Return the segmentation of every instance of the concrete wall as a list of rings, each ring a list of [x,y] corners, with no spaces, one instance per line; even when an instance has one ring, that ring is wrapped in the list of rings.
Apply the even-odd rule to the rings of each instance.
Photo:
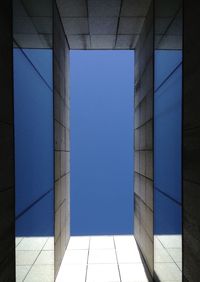
[[[153,273],[153,65],[154,61],[153,54],[153,5],[151,4],[142,29],[135,51],[135,187],[134,185],[135,193],[134,234],[151,274]]]
[[[183,257],[183,269],[184,281],[198,281],[200,276],[200,195],[200,116],[199,112],[200,106],[199,83],[200,77],[200,42],[198,37],[200,21],[200,4],[193,1],[184,1],[184,34],[183,77],[184,81],[183,86]]]
[[[70,155],[69,132],[69,59],[69,51],[67,43],[56,6],[54,6],[53,49],[53,68],[54,90],[54,141],[55,183],[55,250],[54,248],[55,256],[55,276],[56,276],[69,240],[70,232],[70,213],[69,190],[70,172],[69,161]]]
[[[0,281],[15,281],[15,223],[14,218],[15,214],[14,191],[14,133],[13,120],[14,116],[13,105],[13,93],[12,70],[12,16],[11,1],[5,1],[1,4],[0,15],[0,35],[1,39],[0,48],[0,118],[0,150],[1,154],[0,163]]]

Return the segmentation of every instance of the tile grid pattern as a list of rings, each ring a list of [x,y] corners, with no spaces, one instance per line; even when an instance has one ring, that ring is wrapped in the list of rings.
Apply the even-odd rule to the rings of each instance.
[[[141,32],[135,51],[135,107],[134,111],[135,115],[135,157],[134,198],[135,203],[134,206],[134,233],[136,241],[140,247],[146,263],[152,275],[153,273],[153,187],[154,183],[153,176],[153,106],[154,102],[153,93],[153,66],[154,62],[153,39],[153,2],[150,7]]]
[[[122,282],[120,268],[119,264],[118,255],[117,251],[116,246],[115,238],[113,236],[113,241],[114,245],[115,253],[117,261],[117,265],[119,274],[120,282]]]
[[[70,202],[69,198],[70,184],[70,150],[69,137],[70,133],[69,124],[69,72],[69,51],[67,43],[56,5],[54,5],[53,48],[53,66],[54,100],[54,144],[55,182],[55,278],[56,276],[64,254],[67,246],[70,235]]]
[[[42,249],[37,252],[39,253],[38,254],[35,258],[27,273],[24,278],[24,281],[28,281],[30,279],[26,279],[29,274],[30,274],[32,269],[33,269],[33,265],[34,266],[42,251]],[[42,248],[43,248],[46,243],[47,239],[46,237],[45,240],[42,246]],[[16,256],[18,256],[18,253],[20,252],[17,247],[16,252]],[[16,267],[18,266],[18,262],[16,260]],[[29,251],[25,250],[25,252],[30,253],[28,252],[32,252],[28,250]],[[24,237],[21,242],[22,244],[22,242],[24,239]]]
[[[91,238],[89,237],[88,249],[87,258],[86,272],[85,277],[85,282],[87,282],[87,278],[88,268],[89,260],[90,248],[90,244]]]
[[[66,281],[75,282],[132,282],[137,281],[143,282],[148,281],[141,259],[138,248],[133,235],[125,235],[123,236],[95,236],[71,237],[57,277],[56,282],[62,282]]]
[[[59,11],[61,15],[62,21],[69,43],[71,49],[134,49],[143,24],[144,19],[150,3],[150,0],[137,1],[123,0],[99,0],[95,1],[91,0],[87,1],[83,0],[78,0],[78,6],[76,1],[70,0],[57,0]]]
[[[43,2],[37,0],[33,2],[28,1],[15,0],[13,3],[13,33],[15,41],[23,48],[52,48],[52,0],[46,1],[41,1]]]
[[[13,96],[13,86],[12,53],[12,1],[8,0],[2,6],[0,10],[0,17],[1,21],[0,30],[1,39],[0,50],[0,94],[0,149],[1,153],[0,166],[0,213],[1,217],[0,222],[0,281],[14,281],[15,277],[15,224],[14,217],[15,219],[14,188],[14,134],[14,129],[13,125],[14,121]]]
[[[154,264],[155,270],[161,282],[162,281],[173,281],[175,282],[182,281],[182,236],[180,235],[158,235],[154,238],[155,242],[155,246],[154,244],[155,252],[155,260]]]
[[[54,280],[54,237],[16,237],[16,281],[19,282],[25,281],[27,282],[40,281],[53,282]]]

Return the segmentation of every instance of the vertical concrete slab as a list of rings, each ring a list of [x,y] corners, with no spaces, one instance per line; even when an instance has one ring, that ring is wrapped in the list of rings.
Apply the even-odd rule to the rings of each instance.
[[[200,73],[200,42],[198,37],[200,21],[199,15],[200,13],[200,4],[196,2],[184,1],[184,29],[183,62],[183,144],[183,271],[184,281],[198,281],[200,276],[200,203],[200,124],[200,116],[199,112],[200,106],[199,85]]]
[[[13,115],[14,111],[13,106],[13,90],[12,57],[12,5],[11,1],[6,1],[1,5],[0,14],[0,35],[1,39],[0,46],[0,116],[0,150],[1,154],[0,163],[0,281],[15,281],[15,207],[14,184],[14,126]]]
[[[56,277],[70,237],[70,196],[69,192],[70,186],[70,169],[69,165],[70,161],[70,140],[69,136],[70,132],[69,125],[69,49],[59,15],[56,4],[54,5],[53,48],[53,73],[54,95],[54,151],[55,173],[55,246],[55,277]]]
[[[135,187],[135,191],[134,232],[135,238],[139,246],[149,270],[153,275],[153,133],[153,66],[154,62],[153,41],[153,4],[151,3],[143,25],[143,27],[136,46],[135,53]]]

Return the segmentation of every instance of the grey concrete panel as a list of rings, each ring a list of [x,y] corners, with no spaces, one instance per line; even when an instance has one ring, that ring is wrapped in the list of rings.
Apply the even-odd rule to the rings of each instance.
[[[162,17],[156,17],[155,20],[155,34],[160,35],[164,34],[166,30],[170,23],[171,19],[170,17],[160,18]]]
[[[140,34],[143,23],[145,18],[143,17],[120,17],[119,29],[118,33],[121,34]]]
[[[76,18],[71,17],[69,18],[62,18],[62,22],[66,33],[68,34],[66,35],[77,35],[82,34],[80,35],[88,34],[89,32],[88,22],[88,18],[80,18],[82,17]]]
[[[138,40],[138,35],[117,35],[116,47],[114,48],[119,49],[134,49],[136,44],[137,38]]]
[[[200,62],[199,51],[200,43],[197,36],[200,22],[200,7],[199,3],[184,1],[184,27],[185,31],[184,36],[184,54],[183,77],[184,81],[183,88],[183,256],[183,273],[185,281],[198,281],[200,274],[200,231],[200,204],[199,206],[200,198],[200,168],[199,164],[200,156],[200,117],[199,113],[200,103],[200,96],[198,95],[200,71],[199,62]]]
[[[110,18],[102,17],[93,17],[89,18],[89,24],[90,34],[93,35],[112,35],[116,34],[117,29],[117,25],[118,19],[117,17],[108,17]]]
[[[14,156],[13,137],[14,139],[13,132],[13,125],[8,124],[0,122],[0,129],[1,135],[0,144],[1,152],[1,157],[3,161],[0,162],[0,176],[1,180],[0,185],[0,191],[2,191],[9,188],[14,186],[14,176],[13,165],[14,167],[13,160]]]
[[[12,1],[13,5],[13,16],[16,17],[27,17],[27,13],[24,8],[23,4],[24,3],[18,0],[14,0]]]
[[[38,32],[42,34],[52,34],[52,18],[50,17],[32,17],[31,20],[35,27]]]
[[[69,49],[58,13],[56,6],[54,6],[54,44],[53,48],[54,88],[54,145],[55,167],[55,182],[54,186],[55,194],[55,246],[54,250],[55,262],[55,278],[58,272],[69,240],[70,234],[70,187],[69,188],[70,183],[67,179],[67,175],[70,176],[70,164],[69,160],[70,156],[69,129],[69,121],[67,120],[69,116],[69,88],[68,84],[69,80],[69,54],[68,56]]]
[[[174,16],[174,13],[178,11],[182,5],[182,0],[175,1],[173,0],[167,0],[169,1],[163,0],[159,0],[161,1],[157,1],[155,7],[155,14],[157,18],[165,18],[170,17],[170,18]]]
[[[153,123],[151,119],[150,121],[146,123],[145,128],[146,126],[146,149],[151,150],[153,147]]]
[[[14,17],[13,22],[13,32],[16,34],[37,34],[37,32],[30,18],[26,16],[27,17]]]
[[[12,71],[10,70],[12,67],[12,58],[11,53],[12,55],[11,44],[10,27],[9,23],[5,24],[6,20],[3,16],[2,16],[0,21],[3,28],[0,28],[1,43],[0,46],[1,50],[0,57],[1,61],[0,68],[0,83],[1,87],[0,104],[0,122],[2,122],[12,124],[13,122],[13,103],[12,86],[13,88],[12,79]],[[9,15],[5,13],[5,16],[8,17],[8,22],[9,20]]]
[[[157,41],[156,42],[158,46],[159,44],[159,49],[164,50],[169,49],[174,50],[172,49],[176,50],[180,50],[182,47],[182,36],[166,35],[164,36],[166,37],[157,37]]]
[[[153,239],[153,145],[153,110],[153,43],[153,6],[151,3],[147,16],[143,22],[142,28],[136,45],[135,58],[135,136],[136,145],[135,148],[135,184],[136,188],[135,193],[134,234],[137,242],[139,246],[145,262],[152,277],[153,275],[154,266],[153,263],[154,250]],[[129,1],[129,4],[133,4],[133,1]]]
[[[68,40],[70,48],[71,49],[75,49],[73,50],[80,49],[84,49],[82,50],[87,49],[85,50],[90,49],[90,36],[88,35],[68,35],[67,38],[68,36]]]
[[[15,281],[15,205],[14,182],[14,133],[13,120],[14,116],[13,99],[13,76],[12,53],[12,1],[6,1],[1,5],[0,16],[0,33],[1,37],[0,52],[0,93],[1,91],[0,100],[0,149],[1,153],[0,166],[0,281]]]
[[[151,2],[150,0],[142,0],[144,1],[136,0],[124,0],[122,6],[122,8],[121,15],[127,17],[142,17],[146,16],[147,12],[148,12],[149,6]]]
[[[200,157],[200,127],[196,127],[198,128],[186,128],[184,134],[184,143],[185,147],[184,162],[184,171],[183,169],[184,175],[184,179],[191,182],[200,184],[200,173],[198,173],[200,170],[200,161],[199,163]]]
[[[89,17],[117,17],[119,16],[120,8],[120,0],[112,0],[108,1],[104,0],[88,0],[88,3]]]
[[[87,17],[87,10],[86,1],[84,0],[56,0],[60,14],[63,17]]]
[[[42,42],[40,36],[37,34],[16,34],[15,33],[14,38],[18,45],[22,47],[23,48],[33,48],[33,46],[37,46],[37,48],[49,48],[49,47],[46,42]]]
[[[134,141],[135,151],[138,151],[140,148],[140,130],[139,129],[135,129],[134,136]]]
[[[112,49],[114,48],[115,40],[115,36],[113,35],[92,35],[91,38],[91,49]]]
[[[34,0],[25,0],[27,1],[22,1],[22,3],[29,17],[38,17],[36,16],[45,17],[51,17],[52,15],[52,2],[48,0],[45,0],[38,2]]]
[[[145,196],[145,201],[148,207],[152,210],[153,210],[153,188],[154,190],[153,184],[153,180],[147,179],[146,177],[146,181],[145,185],[146,183]]]
[[[96,6],[98,7],[89,7],[89,17],[118,17],[119,15],[120,8],[119,6],[113,7],[105,7],[99,6],[101,7]]]

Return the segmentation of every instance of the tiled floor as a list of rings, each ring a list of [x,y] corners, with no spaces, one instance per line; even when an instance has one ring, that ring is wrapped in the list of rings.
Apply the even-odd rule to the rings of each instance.
[[[182,280],[182,240],[180,235],[158,235],[160,236],[155,236],[155,244],[154,246],[155,250],[154,255],[155,253],[155,270],[157,274],[161,281],[168,282],[168,281],[173,282],[181,282]]]
[[[54,241],[53,237],[17,237],[16,240],[16,281],[19,282],[23,281],[28,282],[54,282],[54,265],[53,267],[54,259]]]
[[[57,277],[56,282],[133,282],[144,282],[148,281],[143,266],[135,240],[131,234],[126,236],[102,236],[80,237],[71,237],[69,244],[67,249],[59,272]]]
[[[134,237],[130,235],[124,236],[102,236],[80,237],[71,237],[70,241],[63,260],[60,270],[57,277],[56,282],[135,282],[133,281],[141,282],[148,281],[141,260],[140,255]],[[54,282],[54,269],[53,265],[54,259],[54,242],[53,237],[18,237],[16,240],[16,281],[19,282],[23,281],[28,282]],[[155,269],[160,279],[165,282],[180,282],[182,265],[181,236],[175,235],[163,235],[155,237]]]

